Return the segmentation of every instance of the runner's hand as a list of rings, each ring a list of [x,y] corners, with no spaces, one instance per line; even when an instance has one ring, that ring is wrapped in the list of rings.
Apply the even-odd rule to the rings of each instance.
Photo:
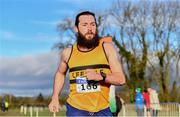
[[[98,73],[96,73],[94,69],[87,69],[86,71],[87,79],[90,80],[99,81],[103,79],[101,75]]]
[[[49,107],[49,111],[52,112],[59,112],[60,107],[59,100],[57,99],[52,99],[48,107]]]

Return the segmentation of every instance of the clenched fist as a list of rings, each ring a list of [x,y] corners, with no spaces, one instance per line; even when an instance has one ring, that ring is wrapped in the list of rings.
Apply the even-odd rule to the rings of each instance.
[[[59,112],[60,106],[58,98],[56,99],[52,99],[48,107],[49,107],[50,112]]]
[[[87,79],[90,80],[99,81],[103,79],[101,75],[98,73],[96,73],[94,69],[87,69],[86,71]]]

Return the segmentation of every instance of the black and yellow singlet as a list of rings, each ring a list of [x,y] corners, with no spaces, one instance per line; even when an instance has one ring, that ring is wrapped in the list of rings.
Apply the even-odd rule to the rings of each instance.
[[[68,98],[67,101],[70,105],[76,108],[81,110],[85,110],[91,112],[97,112],[108,107],[109,107],[109,90],[110,84],[108,84],[102,81],[89,81],[87,80],[85,70],[88,69],[94,69],[97,73],[101,73],[99,72],[102,71],[107,74],[111,72],[110,68],[105,52],[103,45],[103,42],[100,42],[98,46],[95,48],[89,51],[84,52],[79,50],[76,43],[73,45],[71,55],[68,62],[70,79],[70,93]]]

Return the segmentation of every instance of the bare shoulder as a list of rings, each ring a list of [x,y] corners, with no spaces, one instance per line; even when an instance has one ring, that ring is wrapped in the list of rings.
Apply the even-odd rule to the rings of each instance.
[[[113,44],[114,43],[106,43],[105,41],[104,45],[103,45],[105,50],[107,54],[114,52],[115,52],[115,48]]]
[[[70,56],[72,49],[72,47],[68,47],[68,48],[63,49],[61,53],[61,58],[66,62],[68,62],[68,60]]]
[[[113,43],[105,42],[104,41],[104,46],[105,48],[109,48],[113,47],[114,49],[114,47]]]

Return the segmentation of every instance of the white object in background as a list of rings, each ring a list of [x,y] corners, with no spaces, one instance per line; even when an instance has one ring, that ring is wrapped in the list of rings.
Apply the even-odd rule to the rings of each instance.
[[[54,111],[53,116],[54,117],[56,117],[56,113]]]
[[[179,105],[179,117],[180,117],[180,103]]]
[[[33,115],[33,109],[31,105],[29,108],[30,113],[30,117],[34,116]]]
[[[20,109],[20,113],[23,113],[24,107],[23,109],[23,105],[21,105]]]
[[[40,108],[36,107],[36,117],[40,116],[39,115],[39,109]]]
[[[28,114],[27,113],[27,107],[25,105],[24,110],[24,115]]]
[[[126,114],[125,106],[126,105],[122,104],[123,116],[124,117],[126,117],[126,115],[125,112]]]

